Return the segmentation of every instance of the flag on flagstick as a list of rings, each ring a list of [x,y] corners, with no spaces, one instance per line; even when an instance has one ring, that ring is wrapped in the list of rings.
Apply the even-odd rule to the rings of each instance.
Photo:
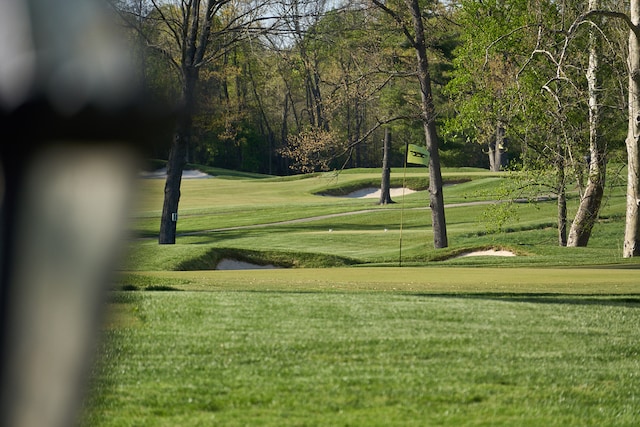
[[[429,165],[429,153],[426,147],[422,147],[414,144],[408,144],[407,155],[407,163],[414,164],[419,164],[427,166]]]

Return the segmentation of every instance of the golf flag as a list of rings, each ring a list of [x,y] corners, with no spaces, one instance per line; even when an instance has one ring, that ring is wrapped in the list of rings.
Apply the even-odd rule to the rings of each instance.
[[[418,146],[413,144],[408,144],[407,155],[407,163],[414,164],[419,164],[427,166],[429,165],[429,153],[425,147]]]

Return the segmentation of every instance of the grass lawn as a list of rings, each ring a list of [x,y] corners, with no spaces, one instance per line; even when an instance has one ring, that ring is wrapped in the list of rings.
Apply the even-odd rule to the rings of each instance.
[[[82,426],[599,426],[640,426],[640,259],[621,259],[625,204],[624,187],[607,188],[604,207],[587,248],[558,247],[555,202],[511,203],[504,198],[505,176],[472,169],[445,170],[445,197],[449,248],[433,250],[424,169],[412,168],[406,176],[417,191],[388,206],[376,206],[376,200],[335,197],[357,188],[377,185],[379,170],[353,170],[342,173],[278,178],[210,170],[217,178],[183,181],[176,245],[157,245],[163,180],[144,180],[130,227],[136,238],[128,243],[124,265],[110,299],[107,319]],[[222,258],[295,268],[235,271],[213,270]],[[461,253],[488,248],[510,249],[516,257],[455,257]],[[576,207],[577,195],[569,192],[569,220]],[[519,196],[545,196],[543,190]],[[502,203],[469,205],[499,199]],[[394,183],[403,182],[396,170]]]
[[[636,426],[640,418],[640,296],[635,295],[570,295],[491,293],[432,294],[397,292],[304,292],[288,291],[264,292],[252,291],[121,292],[114,294],[105,347],[93,384],[97,393],[92,396],[85,425],[98,426],[304,426],[432,426]]]

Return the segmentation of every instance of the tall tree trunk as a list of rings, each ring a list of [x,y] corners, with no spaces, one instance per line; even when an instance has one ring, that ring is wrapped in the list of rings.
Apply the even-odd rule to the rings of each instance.
[[[558,240],[559,246],[567,246],[567,218],[566,195],[565,157],[562,147],[562,143],[560,139],[558,139],[557,146],[556,162],[557,174],[557,182],[556,186],[557,196],[557,203],[558,223],[557,227],[558,233]]]
[[[421,12],[418,0],[404,0],[411,13],[415,35],[414,45],[418,62],[418,76],[421,92],[421,112],[426,141],[426,145],[430,155],[429,168],[430,183],[429,181],[430,204],[432,215],[432,224],[434,248],[444,248],[448,246],[444,206],[443,185],[439,155],[439,144],[435,120],[435,111],[431,88],[431,84],[424,29]]]
[[[196,86],[198,78],[198,68],[186,66],[184,70],[183,95],[183,110],[177,122],[176,130],[171,148],[167,165],[167,176],[165,184],[163,208],[161,219],[159,238],[159,244],[175,244],[178,213],[178,208],[182,175],[186,161],[187,150],[190,142],[192,129],[192,116],[195,106]]]
[[[391,148],[391,133],[389,129],[385,127],[385,134],[383,148],[383,163],[382,168],[381,189],[381,193],[379,201],[379,205],[384,205],[394,203],[390,195],[390,175],[389,156]]]
[[[498,121],[496,128],[496,132],[495,141],[490,142],[489,146],[489,150],[490,170],[493,172],[497,172],[501,171],[502,161],[502,154],[504,149],[505,131],[504,125],[502,121]]]
[[[163,208],[161,219],[159,239],[159,244],[175,244],[177,222],[178,208],[182,175],[186,161],[187,142],[184,139],[184,134],[180,131],[176,132],[167,163],[167,176],[165,184]]]
[[[640,153],[638,145],[640,134],[640,40],[639,36],[632,27],[630,31],[629,40],[628,70],[629,74],[628,105],[628,132],[626,140],[628,163],[626,219],[623,252],[623,257],[627,258],[640,255],[640,218],[638,214],[640,199]],[[630,16],[631,22],[637,29],[640,23],[640,0],[631,0],[630,9]]]
[[[557,202],[558,224],[558,242],[559,246],[567,246],[567,216],[566,193],[564,184],[560,184],[558,189]]]
[[[216,4],[216,0],[207,0],[203,13],[201,14],[201,0],[193,0],[182,3],[183,11],[182,40],[177,40],[182,50],[180,64],[182,75],[182,89],[181,98],[183,110],[177,124],[176,132],[169,156],[162,214],[161,219],[159,239],[159,244],[175,244],[176,230],[181,180],[192,131],[192,123],[196,102],[196,88],[199,77],[199,68],[202,63],[209,41],[209,37]]]
[[[599,41],[595,29],[591,28],[589,36],[589,63],[586,75],[588,84],[589,102],[589,174],[586,188],[581,198],[577,213],[572,223],[568,239],[567,246],[574,247],[582,247],[587,246],[594,224],[598,217],[604,191],[606,163],[606,150],[600,134],[599,125],[600,117],[598,93]],[[589,10],[596,10],[598,6],[598,0],[589,0]]]

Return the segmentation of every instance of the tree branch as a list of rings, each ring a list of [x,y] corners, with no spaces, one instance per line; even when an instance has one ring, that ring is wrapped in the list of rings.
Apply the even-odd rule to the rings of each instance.
[[[494,46],[504,39],[520,31],[534,26],[538,26],[538,24],[528,24],[523,26],[516,28],[508,33],[501,36],[489,44],[485,49],[485,61],[483,65],[483,70],[488,63],[489,59],[489,50]]]
[[[416,48],[417,43],[414,36],[412,35],[402,19],[396,12],[386,6],[385,4],[378,0],[372,0],[373,5],[374,4],[394,19],[399,26],[401,27],[404,34],[409,42],[411,43],[412,47]]]
[[[586,12],[578,17],[571,26],[568,31],[569,34],[579,25],[583,22],[588,20],[596,16],[600,16],[618,19],[622,20],[636,36],[640,37],[640,26],[633,23],[629,15],[625,13],[621,12],[612,11],[604,10],[591,10]]]

